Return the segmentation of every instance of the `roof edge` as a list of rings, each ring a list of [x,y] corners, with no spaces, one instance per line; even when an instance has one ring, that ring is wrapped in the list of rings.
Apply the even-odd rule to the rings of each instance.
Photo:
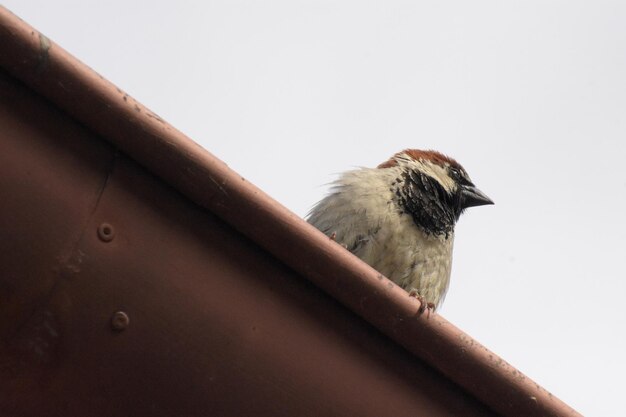
[[[229,168],[221,161],[118,88],[0,5],[0,66],[30,87],[129,155],[154,174],[199,205],[209,210],[247,236],[408,350],[438,370],[496,411],[504,415],[547,416],[579,416],[581,415],[439,315],[418,316],[419,301],[407,296],[406,292],[318,231]]]

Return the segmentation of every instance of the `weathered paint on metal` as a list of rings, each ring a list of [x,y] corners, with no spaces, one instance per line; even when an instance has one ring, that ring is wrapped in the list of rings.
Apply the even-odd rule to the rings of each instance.
[[[3,100],[0,132],[3,148],[10,149],[4,161],[0,191],[12,200],[0,206],[4,242],[1,264],[8,271],[0,279],[0,328],[4,343],[0,355],[0,389],[12,395],[0,397],[0,410],[18,406],[34,415],[47,407],[87,415],[137,414],[152,409],[154,415],[420,415],[489,415],[482,402],[503,416],[574,416],[579,414],[440,316],[417,317],[419,302],[294,215],[122,91],[111,84],[9,12],[0,7],[0,66],[12,75],[0,77],[0,86],[22,106]],[[111,315],[122,310],[134,319],[124,332],[112,332]],[[61,112],[15,83],[17,78],[59,108]],[[113,238],[107,242],[97,230],[106,222]],[[62,112],[66,112],[90,130],[82,129]]]
[[[169,186],[5,74],[0,71],[0,192],[1,246],[0,255],[0,321],[2,325],[0,352],[0,416],[116,416],[120,415],[181,416],[282,416],[379,415],[411,416],[421,412],[431,415],[493,415],[488,408],[398,345],[228,225]]]

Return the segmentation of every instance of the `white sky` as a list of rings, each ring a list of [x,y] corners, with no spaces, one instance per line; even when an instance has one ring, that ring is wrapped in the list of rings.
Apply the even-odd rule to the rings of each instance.
[[[4,0],[5,6],[177,127],[279,201],[302,216],[323,196],[334,174],[356,166],[374,166],[405,147],[437,149],[460,160],[479,187],[497,202],[495,206],[469,209],[458,224],[452,282],[442,314],[579,411],[588,416],[623,416],[625,363],[626,227],[626,32],[626,2],[618,1],[251,1],[178,1],[130,1]]]

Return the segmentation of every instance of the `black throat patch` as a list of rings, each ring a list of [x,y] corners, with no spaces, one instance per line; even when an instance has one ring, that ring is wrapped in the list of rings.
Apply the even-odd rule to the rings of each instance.
[[[397,195],[400,207],[406,213],[412,216],[414,223],[427,234],[444,235],[448,239],[460,214],[460,205],[457,196],[450,196],[436,180],[420,172],[412,170],[402,172],[402,178],[397,179],[392,190]]]

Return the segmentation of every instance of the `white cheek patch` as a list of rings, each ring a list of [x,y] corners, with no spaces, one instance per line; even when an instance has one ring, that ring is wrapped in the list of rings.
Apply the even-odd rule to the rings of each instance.
[[[443,188],[450,194],[454,193],[457,188],[456,182],[448,175],[447,164],[443,167],[428,160],[415,160],[407,158],[402,160],[406,166],[413,169],[417,169],[438,181]]]

